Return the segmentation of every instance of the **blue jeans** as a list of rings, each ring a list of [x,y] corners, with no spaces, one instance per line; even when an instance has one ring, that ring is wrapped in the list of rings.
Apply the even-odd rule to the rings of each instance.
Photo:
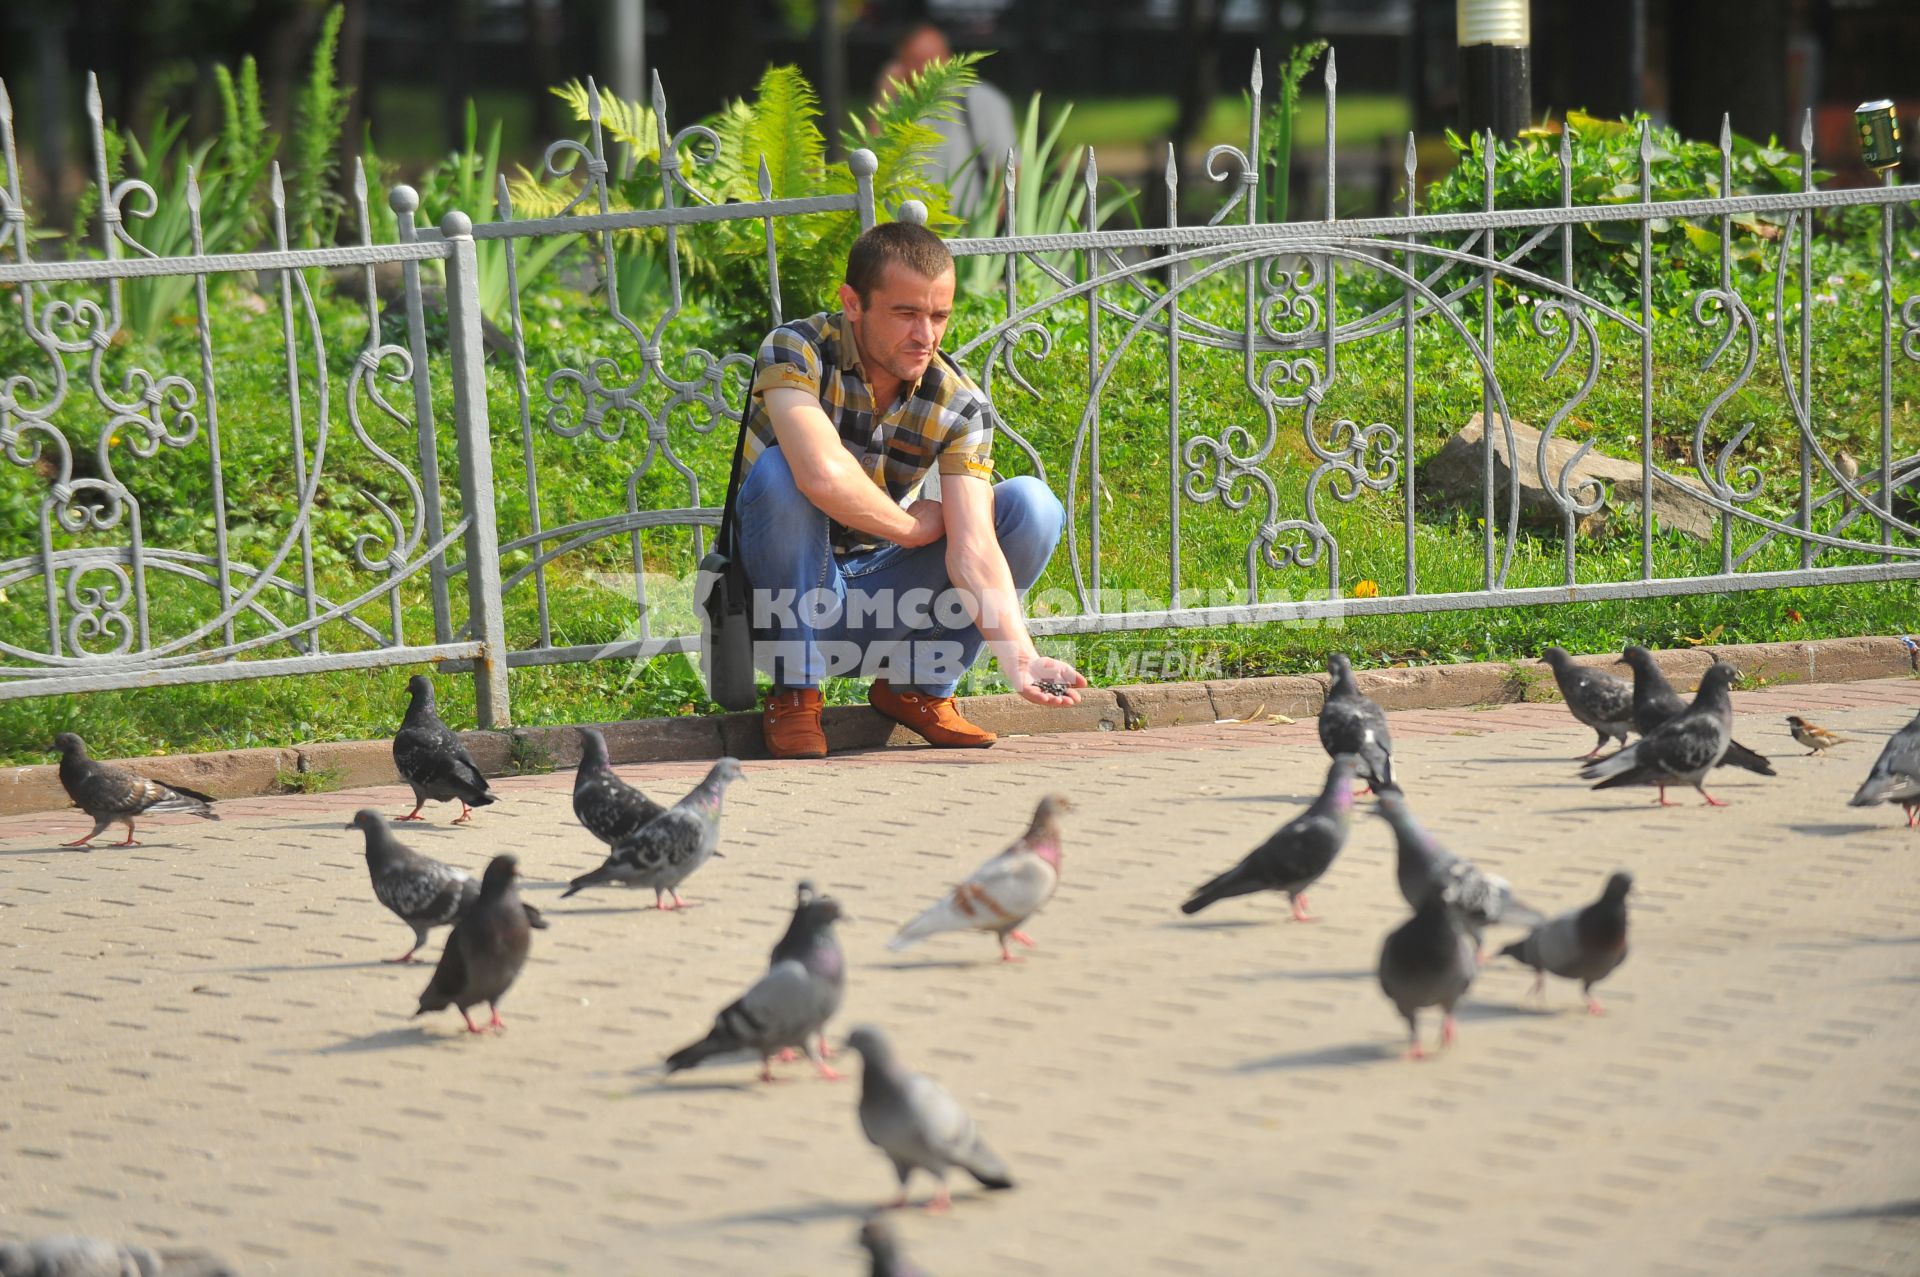
[[[833,554],[830,519],[801,493],[780,448],[766,449],[752,464],[736,498],[737,550],[752,591],[757,663],[783,688],[814,687],[827,675],[885,677],[897,688],[942,697],[953,694],[963,673],[978,659],[985,641],[952,588],[945,562],[945,538],[913,549],[893,544],[842,557]],[[1019,476],[992,486],[994,530],[1017,589],[1023,593],[1038,579],[1059,540],[1066,517],[1061,503],[1040,479]]]

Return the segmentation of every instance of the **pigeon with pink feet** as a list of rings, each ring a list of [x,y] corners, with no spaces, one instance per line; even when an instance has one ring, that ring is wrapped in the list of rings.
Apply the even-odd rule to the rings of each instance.
[[[366,861],[376,899],[414,930],[414,946],[388,963],[411,963],[434,927],[452,924],[479,900],[482,885],[467,872],[408,849],[394,836],[386,818],[372,809],[361,809],[347,827],[364,831]],[[533,904],[524,904],[529,926],[538,930],[549,927]]]
[[[1379,960],[1378,977],[1382,989],[1408,1024],[1410,1043],[1407,1057],[1421,1060],[1427,1056],[1419,1037],[1418,1012],[1437,1005],[1443,1012],[1442,1044],[1451,1046],[1455,1039],[1454,1007],[1472,983],[1479,967],[1475,943],[1439,880],[1431,880],[1414,916],[1386,937]]]
[[[1596,745],[1578,761],[1590,761],[1615,738],[1624,747],[1634,727],[1634,693],[1631,685],[1600,670],[1578,664],[1564,648],[1549,645],[1541,654],[1541,660],[1551,668],[1557,686],[1568,709],[1578,721],[1596,731],[1598,738]]]
[[[505,1029],[497,1006],[524,967],[530,950],[531,929],[525,906],[514,885],[518,860],[512,855],[494,856],[483,875],[479,898],[454,926],[429,985],[421,994],[417,1016],[455,1006],[460,1012],[470,1033],[486,1031],[474,1023],[468,1009],[484,1001],[492,1013],[488,1028]]]
[[[1635,743],[1586,765],[1579,774],[1585,779],[1597,781],[1593,789],[1638,785],[1657,786],[1660,806],[1671,806],[1665,795],[1666,787],[1686,784],[1695,787],[1710,806],[1726,806],[1704,790],[1704,777],[1720,763],[1731,742],[1732,708],[1729,689],[1739,672],[1726,662],[1717,662],[1706,671],[1693,702],[1680,714],[1666,721]]]
[[[1319,738],[1330,758],[1348,754],[1356,756],[1358,773],[1374,791],[1397,788],[1392,761],[1392,743],[1386,716],[1380,705],[1359,691],[1348,656],[1337,651],[1328,658],[1330,682],[1320,714],[1316,719]]]
[[[858,1113],[864,1135],[890,1159],[901,1189],[891,1207],[906,1205],[908,1180],[916,1169],[934,1175],[940,1184],[928,1210],[946,1210],[952,1205],[945,1179],[951,1169],[964,1170],[988,1190],[1008,1190],[1015,1185],[1006,1164],[985,1142],[970,1115],[953,1096],[931,1078],[909,1072],[900,1065],[886,1036],[877,1028],[862,1025],[849,1035],[847,1046],[862,1055],[863,1071]]]
[[[1322,793],[1306,811],[1283,826],[1235,866],[1203,885],[1180,907],[1183,913],[1192,915],[1220,900],[1265,891],[1286,892],[1296,921],[1316,921],[1308,911],[1305,891],[1327,872],[1347,841],[1354,800],[1350,783],[1361,761],[1351,754],[1339,754],[1330,765]]]
[[[717,853],[720,814],[726,786],[743,775],[737,759],[723,758],[716,762],[702,782],[680,801],[614,844],[603,866],[571,880],[563,900],[591,886],[616,885],[632,888],[651,888],[656,894],[656,909],[677,909],[687,906],[676,889]],[[663,902],[670,896],[673,902],[670,907]]]
[[[1850,806],[1867,807],[1891,801],[1900,803],[1905,811],[1909,829],[1920,825],[1920,714],[1890,738],[1874,764],[1867,779],[1850,800]]]
[[[1500,956],[1510,956],[1537,972],[1532,992],[1543,993],[1546,973],[1580,981],[1589,1014],[1603,1014],[1604,1008],[1592,994],[1592,987],[1612,973],[1625,960],[1628,950],[1628,923],[1627,898],[1632,889],[1632,876],[1624,871],[1612,873],[1599,901],[1561,914],[1535,928],[1527,937],[1503,948]]]
[[[169,786],[88,756],[85,742],[75,733],[61,732],[54,739],[52,749],[62,755],[57,774],[73,805],[80,808],[95,821],[92,832],[62,846],[85,846],[116,822],[126,826],[127,838],[116,846],[140,846],[134,835],[135,818],[151,813],[185,813],[216,821],[222,818],[211,809],[212,797],[180,785]]]
[[[1051,899],[1059,884],[1061,865],[1060,815],[1073,807],[1062,795],[1049,795],[1040,799],[1026,832],[916,918],[906,924],[888,944],[889,950],[903,950],[930,936],[951,931],[980,931],[996,935],[1003,961],[1017,961],[1007,946],[1009,937],[1030,948],[1035,942],[1019,928]]]
[[[842,917],[839,905],[830,897],[801,892],[794,923],[782,943],[783,955],[739,998],[720,1011],[706,1037],[671,1054],[665,1062],[668,1073],[687,1069],[719,1056],[751,1051],[762,1059],[761,1080],[774,1082],[770,1063],[782,1050],[797,1049],[806,1053],[824,1079],[835,1080],[839,1076],[819,1053],[824,1028],[844,999],[847,965],[833,925]]]
[[[401,726],[392,743],[392,754],[398,774],[412,789],[417,804],[411,812],[398,818],[403,821],[420,820],[425,802],[460,801],[463,812],[452,823],[467,823],[471,818],[473,808],[496,802],[479,767],[459,739],[437,715],[433,685],[426,675],[414,675],[408,680],[409,703]]]

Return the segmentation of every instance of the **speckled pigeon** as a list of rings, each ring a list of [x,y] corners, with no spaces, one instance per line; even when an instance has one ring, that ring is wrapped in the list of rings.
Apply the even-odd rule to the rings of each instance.
[[[618,777],[612,769],[604,736],[597,728],[581,726],[582,750],[573,790],[573,810],[580,822],[601,841],[611,846],[632,835],[667,809]]]
[[[1350,783],[1359,762],[1352,754],[1340,754],[1332,760],[1322,793],[1308,809],[1279,829],[1237,865],[1203,885],[1181,907],[1181,912],[1191,915],[1222,899],[1264,891],[1283,891],[1289,896],[1294,919],[1304,922],[1318,920],[1308,913],[1305,891],[1329,869],[1345,843],[1350,828],[1353,799]]]
[[[1018,961],[1008,949],[1008,936],[1030,948],[1036,943],[1018,928],[1051,899],[1059,883],[1061,867],[1060,813],[1072,810],[1072,803],[1063,795],[1048,795],[1039,801],[1026,832],[916,918],[906,924],[888,944],[890,950],[900,951],[930,936],[948,931],[967,930],[988,932],[997,936],[1002,961]]]
[[[857,1113],[865,1136],[890,1159],[901,1189],[892,1207],[905,1206],[909,1178],[916,1168],[934,1175],[940,1183],[934,1198],[927,1204],[930,1210],[945,1210],[952,1205],[945,1179],[952,1168],[964,1170],[990,1191],[1013,1188],[1012,1176],[1002,1159],[984,1142],[972,1118],[954,1097],[932,1079],[906,1071],[897,1061],[888,1040],[877,1028],[862,1025],[850,1034],[847,1045],[863,1058],[862,1090]]]
[[[1389,934],[1383,944],[1378,966],[1379,983],[1408,1025],[1410,1044],[1407,1055],[1412,1059],[1426,1058],[1418,1033],[1418,1011],[1435,1005],[1443,1009],[1442,1045],[1452,1045],[1456,1036],[1453,1008],[1472,983],[1478,969],[1474,942],[1452,905],[1447,901],[1445,887],[1431,881],[1413,917]]]
[[[83,740],[75,733],[65,732],[56,735],[52,748],[62,756],[58,768],[59,779],[73,803],[96,821],[88,835],[62,846],[86,846],[113,823],[124,823],[128,837],[116,846],[140,845],[134,837],[135,818],[150,813],[185,813],[216,821],[221,818],[211,809],[212,797],[178,785],[169,786],[89,757]]]
[[[1636,742],[1608,756],[1589,763],[1580,771],[1583,778],[1597,781],[1594,789],[1647,784],[1659,788],[1659,805],[1671,806],[1665,797],[1665,787],[1688,783],[1697,789],[1710,806],[1726,806],[1703,789],[1704,776],[1721,760],[1730,740],[1732,709],[1728,689],[1738,672],[1730,665],[1718,661],[1706,671],[1692,705]]]
[[[861,1229],[858,1240],[869,1256],[870,1262],[868,1277],[928,1277],[925,1271],[907,1259],[891,1228],[879,1217],[867,1219]]]
[[[1614,738],[1624,747],[1633,728],[1633,690],[1627,683],[1599,670],[1580,665],[1562,647],[1550,646],[1541,653],[1541,660],[1552,669],[1556,684],[1569,710],[1578,721],[1594,729],[1598,736],[1597,744],[1580,761],[1591,760]]]
[[[465,823],[471,819],[471,809],[496,802],[482,773],[460,740],[437,716],[432,681],[422,674],[409,678],[409,705],[392,747],[394,762],[401,777],[412,789],[417,803],[412,812],[397,818],[402,821],[422,820],[421,809],[427,801],[460,801],[463,813],[452,823]]]
[[[632,888],[654,889],[657,909],[677,909],[687,906],[676,888],[715,855],[719,836],[718,825],[726,786],[743,775],[737,759],[722,758],[715,764],[700,784],[677,804],[614,845],[601,867],[571,880],[563,900],[589,887],[611,884]],[[669,895],[674,903],[670,907],[662,902]]]
[[[479,899],[456,921],[430,983],[421,995],[416,1016],[454,1006],[460,1011],[470,1033],[483,1032],[468,1013],[470,1007],[486,1001],[492,1013],[488,1028],[505,1029],[497,1005],[520,974],[529,954],[531,930],[527,912],[514,884],[517,873],[517,859],[509,854],[493,857],[483,875]]]
[[[844,999],[847,970],[845,958],[832,927],[841,916],[840,906],[831,897],[814,894],[799,902],[790,936],[782,941],[786,951],[748,991],[720,1012],[706,1037],[667,1056],[668,1073],[688,1069],[716,1056],[749,1051],[762,1058],[761,1080],[772,1083],[772,1058],[788,1048],[804,1051],[824,1079],[839,1078],[818,1051],[824,1028]]]
[[[1624,649],[1621,662],[1630,666],[1634,672],[1633,715],[1636,729],[1644,736],[1687,709],[1688,702],[1672,689],[1650,651],[1637,645],[1629,645]],[[1730,738],[1728,748],[1717,766],[1734,766],[1766,777],[1778,774],[1766,757]]]
[[[1542,914],[1515,899],[1512,886],[1505,878],[1482,871],[1472,863],[1439,846],[1414,819],[1401,792],[1380,794],[1376,811],[1394,830],[1397,848],[1396,882],[1405,901],[1416,908],[1437,888],[1480,949],[1485,928],[1494,925],[1530,926],[1542,921]]]
[[[414,930],[414,946],[389,963],[410,963],[433,927],[455,923],[479,898],[482,886],[466,871],[410,850],[395,838],[385,817],[371,809],[361,809],[346,828],[362,830],[365,835],[365,857],[376,899]],[[523,904],[530,927],[547,930],[548,925],[533,904]]]
[[[1347,655],[1336,652],[1329,657],[1329,671],[1332,678],[1317,724],[1320,742],[1329,755],[1353,754],[1359,761],[1358,773],[1375,790],[1395,788],[1392,759],[1392,744],[1386,718],[1380,706],[1358,690]]]
[[[1906,812],[1908,828],[1920,826],[1920,714],[1890,738],[1875,762],[1868,777],[1850,801],[1850,806],[1865,807],[1891,801],[1900,803]]]
[[[1501,956],[1510,956],[1537,972],[1532,992],[1543,993],[1546,973],[1580,981],[1589,1014],[1603,1014],[1604,1008],[1590,990],[1625,961],[1628,951],[1628,924],[1627,897],[1632,888],[1633,877],[1624,871],[1612,873],[1598,902],[1560,914],[1533,930],[1528,936],[1501,949]]]

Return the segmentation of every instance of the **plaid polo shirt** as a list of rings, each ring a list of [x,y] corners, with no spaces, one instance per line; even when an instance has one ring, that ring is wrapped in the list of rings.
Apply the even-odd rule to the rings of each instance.
[[[984,396],[956,369],[937,357],[884,415],[878,415],[852,334],[843,314],[835,311],[790,322],[770,332],[758,352],[752,390],[755,401],[743,454],[743,477],[762,451],[778,443],[763,392],[776,388],[799,388],[816,397],[844,443],[873,481],[895,501],[904,503],[936,465],[940,475],[972,475],[991,481],[992,420]],[[834,550],[839,556],[875,548],[883,542],[835,522],[831,533]]]

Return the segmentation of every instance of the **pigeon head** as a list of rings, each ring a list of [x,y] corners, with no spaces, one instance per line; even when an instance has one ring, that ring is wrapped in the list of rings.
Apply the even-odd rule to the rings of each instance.
[[[1335,687],[1345,686],[1350,688],[1354,687],[1351,663],[1346,654],[1336,651],[1328,657],[1328,670]]]
[[[802,908],[814,899],[817,895],[817,890],[811,880],[801,880],[796,887],[796,910]]]
[[[358,829],[365,833],[371,834],[378,830],[383,830],[387,828],[386,818],[379,812],[372,809],[359,809],[345,828],[350,829]]]
[[[1642,646],[1629,644],[1625,647],[1619,662],[1630,666],[1636,673],[1644,671],[1653,665],[1653,658],[1651,652]]]
[[[52,751],[60,754],[65,759],[76,761],[84,761],[87,757],[86,747],[83,741],[77,734],[70,732],[61,732],[54,738],[51,747]]]
[[[704,783],[711,786],[725,785],[741,778],[744,773],[738,760],[731,757],[723,757],[716,762],[710,770]]]
[[[1403,791],[1396,789],[1382,789],[1376,793],[1375,813],[1397,829],[1410,819],[1410,813],[1406,803]]]
[[[1625,871],[1616,871],[1609,878],[1603,893],[1603,900],[1616,903],[1623,901],[1633,888],[1633,876]]]
[[[496,896],[507,889],[518,875],[517,858],[511,855],[500,855],[494,857],[489,863],[485,871],[482,882],[482,896]]]
[[[604,736],[597,728],[584,726],[576,729],[580,738],[581,752],[579,768],[589,770],[603,769],[609,765],[609,756]]]
[[[1740,673],[1737,668],[1726,662],[1714,662],[1702,677],[1699,687],[1700,694],[1722,694],[1740,679]]]
[[[860,1054],[865,1065],[870,1069],[883,1070],[891,1067],[895,1061],[890,1043],[880,1029],[870,1025],[862,1025],[854,1029],[847,1038],[846,1047]]]
[[[408,681],[408,693],[414,706],[423,706],[430,709],[436,704],[432,681],[425,675],[417,674],[410,677]]]
[[[873,1260],[873,1271],[892,1273],[900,1260],[900,1250],[893,1232],[884,1221],[877,1217],[867,1219],[861,1229],[858,1240]]]
[[[1355,755],[1343,753],[1335,756],[1330,763],[1322,795],[1322,801],[1331,794],[1337,806],[1344,810],[1352,806],[1353,798],[1351,783],[1360,766],[1360,759]]]
[[[1564,669],[1571,661],[1570,655],[1564,648],[1557,646],[1549,646],[1542,651],[1539,658],[1541,662],[1557,671]]]

